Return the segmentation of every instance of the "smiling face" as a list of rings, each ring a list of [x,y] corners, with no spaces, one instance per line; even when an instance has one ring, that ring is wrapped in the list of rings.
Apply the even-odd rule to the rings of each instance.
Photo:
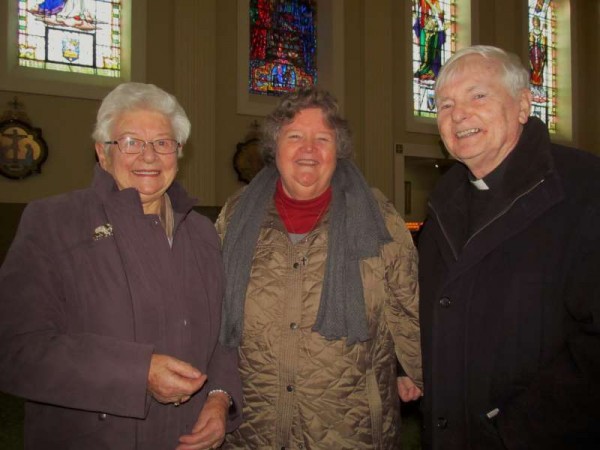
[[[528,119],[531,102],[531,96],[528,90],[523,90],[515,99],[503,82],[501,70],[497,62],[474,54],[463,57],[460,61],[460,66],[450,76],[437,93],[438,125],[443,142],[450,153],[457,159],[466,164],[476,178],[484,177],[496,168],[516,146],[524,125]]]
[[[96,151],[101,167],[112,175],[119,189],[133,188],[138,191],[145,214],[159,214],[162,196],[172,183],[177,171],[177,153],[167,154],[157,154],[149,143],[141,154],[123,154],[116,145],[110,145],[108,155],[104,151],[104,145],[96,142]],[[173,139],[173,131],[169,119],[159,112],[148,110],[134,110],[125,112],[118,117],[113,128],[111,139],[117,140],[123,137],[131,137],[148,141],[164,138]]]
[[[329,186],[336,167],[336,133],[325,121],[321,108],[307,108],[297,113],[292,122],[282,127],[277,138],[276,164],[281,176],[283,188],[287,195],[297,200],[308,200],[317,197],[325,191]]]

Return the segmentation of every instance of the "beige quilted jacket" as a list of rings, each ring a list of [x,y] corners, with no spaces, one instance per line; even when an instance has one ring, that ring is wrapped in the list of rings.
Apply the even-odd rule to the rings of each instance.
[[[361,268],[369,329],[372,340],[347,347],[345,340],[329,341],[311,330],[317,314],[326,261],[329,217],[325,217],[309,235],[295,245],[291,243],[274,206],[267,213],[256,248],[246,299],[243,337],[239,352],[244,398],[244,422],[236,432],[228,436],[223,449],[399,449],[399,401],[396,384],[396,355],[409,376],[422,387],[418,306],[417,255],[410,235],[401,218],[380,192],[374,191],[393,241],[382,248],[380,256],[362,261]],[[217,230],[223,239],[227,224],[239,197],[239,193],[225,205],[217,222]]]

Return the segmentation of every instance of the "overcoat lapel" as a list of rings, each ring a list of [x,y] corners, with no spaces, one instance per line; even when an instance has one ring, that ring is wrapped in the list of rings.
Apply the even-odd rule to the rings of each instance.
[[[562,189],[558,183],[551,180],[537,186],[523,202],[512,205],[509,210],[504,213],[485,228],[471,238],[464,247],[456,260],[451,263],[446,282],[451,283],[480,262],[487,255],[503,243],[530,226],[530,224],[563,198]],[[449,258],[448,249],[445,253],[445,258]],[[449,247],[448,241],[441,248]]]
[[[171,268],[167,258],[159,258],[157,253],[164,250],[150,245],[143,239],[153,230],[147,230],[151,225],[149,218],[144,216],[137,192],[130,189],[111,193],[109,201],[105,202],[105,210],[109,221],[112,225],[115,240],[127,277],[132,304],[136,342],[156,342],[157,336],[165,336],[165,329],[163,303],[155,300],[166,297],[162,297],[168,293]],[[156,292],[156,286],[159,286],[160,294]],[[165,237],[165,245],[169,247]]]
[[[468,170],[463,164],[455,164],[439,182],[432,197],[430,204],[431,216],[436,219],[439,230],[436,237],[449,271],[445,282],[450,283],[481,261],[487,255],[503,243],[528,227],[531,223],[564,198],[564,191],[555,171],[554,164],[548,152],[532,154],[531,149],[541,147],[546,148],[549,144],[548,134],[527,132],[529,128],[534,130],[544,125],[531,118],[517,146],[509,156],[508,164],[504,177],[505,182],[498,188],[496,209],[485,224],[471,235],[467,237],[469,193]]]

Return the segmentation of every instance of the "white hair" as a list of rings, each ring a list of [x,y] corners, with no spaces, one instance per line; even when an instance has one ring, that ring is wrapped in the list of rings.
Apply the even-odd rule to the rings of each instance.
[[[137,109],[155,111],[164,115],[170,122],[176,140],[182,145],[187,141],[191,128],[191,124],[184,110],[174,96],[152,84],[128,82],[121,84],[114,89],[104,98],[98,111],[96,124],[92,136],[95,142],[103,144],[112,139],[112,131],[116,121],[123,113]],[[178,150],[178,157],[182,156],[181,145]],[[108,145],[103,149],[108,152]]]
[[[492,60],[498,64],[502,72],[502,80],[507,89],[515,99],[525,89],[529,89],[529,73],[520,60],[517,55],[505,51],[497,47],[484,45],[475,45],[457,51],[443,66],[440,71],[435,84],[436,99],[444,85],[462,67],[465,62],[461,61],[465,56],[472,55],[478,55],[486,59]]]

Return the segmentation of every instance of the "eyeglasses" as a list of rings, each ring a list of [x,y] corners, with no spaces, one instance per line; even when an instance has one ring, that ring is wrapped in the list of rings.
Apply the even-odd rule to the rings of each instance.
[[[159,154],[171,154],[177,151],[180,146],[180,143],[173,139],[157,139],[153,141],[145,141],[140,139],[129,137],[124,137],[117,140],[104,142],[104,144],[109,144],[113,145],[116,144],[121,152],[125,154],[141,154],[145,149],[147,144],[151,144],[155,152]]]

